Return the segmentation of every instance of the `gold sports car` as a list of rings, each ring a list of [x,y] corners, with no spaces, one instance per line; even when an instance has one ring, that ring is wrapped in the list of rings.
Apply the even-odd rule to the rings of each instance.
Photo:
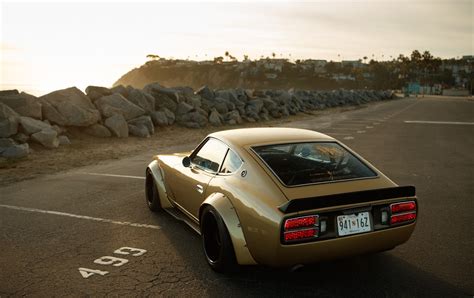
[[[208,263],[214,271],[223,272],[235,270],[240,265],[261,264],[271,266],[294,266],[354,255],[388,250],[407,241],[415,228],[417,216],[417,202],[414,186],[398,186],[368,162],[340,142],[329,136],[309,130],[286,128],[248,128],[222,131],[210,134],[190,153],[155,156],[146,171],[146,203],[152,211],[164,210],[186,223],[202,236],[203,249]]]

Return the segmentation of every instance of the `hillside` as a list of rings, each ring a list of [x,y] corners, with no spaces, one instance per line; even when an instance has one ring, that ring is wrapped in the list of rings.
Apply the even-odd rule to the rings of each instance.
[[[474,59],[470,56],[465,56],[461,59],[447,59],[435,58],[427,50],[422,54],[415,50],[410,57],[401,55],[396,59],[388,61],[378,61],[372,60],[364,62],[360,60],[335,62],[331,61],[310,59],[291,62],[287,59],[265,58],[257,60],[248,60],[238,61],[233,57],[229,58],[217,57],[212,61],[172,60],[151,55],[151,60],[123,75],[114,85],[130,85],[136,88],[142,88],[149,83],[158,82],[165,86],[188,86],[196,89],[204,85],[217,89],[222,88],[273,89],[288,89],[293,88],[310,90],[351,89],[372,89],[376,90],[401,89],[415,83],[424,88],[425,93],[439,93],[441,89],[451,87],[470,89],[474,79]]]
[[[198,61],[166,60],[162,59],[148,62],[141,66],[132,70],[121,77],[113,86],[130,85],[136,88],[142,88],[149,83],[158,82],[165,86],[188,86],[196,89],[204,85],[214,88],[233,88],[270,89],[288,89],[293,88],[314,90],[315,89],[325,90],[342,88],[351,89],[360,89],[372,86],[363,80],[356,81],[351,78],[339,80],[332,79],[332,75],[321,75],[306,67],[301,67],[289,62],[278,59],[265,59],[257,61],[240,62],[234,61],[217,63],[209,61],[197,62]]]

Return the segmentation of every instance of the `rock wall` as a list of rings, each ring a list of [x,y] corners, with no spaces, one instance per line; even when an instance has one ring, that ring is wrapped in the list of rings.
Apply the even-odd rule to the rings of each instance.
[[[85,133],[95,137],[105,138],[112,137],[124,138],[129,136],[148,137],[161,127],[175,124],[191,128],[201,128],[207,126],[235,125],[245,122],[255,122],[281,118],[299,113],[339,106],[358,105],[374,101],[387,100],[395,98],[393,91],[355,90],[315,91],[305,90],[274,90],[222,89],[214,90],[205,86],[195,91],[189,87],[168,88],[153,82],[142,89],[136,89],[130,86],[125,87],[120,85],[110,89],[104,87],[90,86],[86,89],[86,94],[74,87],[56,91],[38,98],[29,94],[15,90],[0,91],[0,156],[6,158],[20,158],[28,155],[30,141],[51,149],[71,143],[67,135],[67,127],[78,127]]]

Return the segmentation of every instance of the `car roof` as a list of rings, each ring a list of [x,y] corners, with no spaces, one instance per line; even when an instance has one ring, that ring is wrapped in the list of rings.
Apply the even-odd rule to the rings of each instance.
[[[332,137],[326,135],[315,131],[295,128],[271,127],[264,128],[249,128],[226,130],[213,133],[208,136],[214,137],[234,146],[239,147],[249,146],[262,144],[283,143],[310,141],[335,141]]]

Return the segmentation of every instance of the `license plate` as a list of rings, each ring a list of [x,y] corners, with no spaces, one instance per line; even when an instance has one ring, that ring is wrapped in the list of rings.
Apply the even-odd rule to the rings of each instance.
[[[355,215],[356,214],[346,215],[342,215],[337,217],[337,222],[338,232],[339,236],[343,236],[348,235],[361,233],[371,231],[371,224],[370,219],[369,212],[362,212]]]

